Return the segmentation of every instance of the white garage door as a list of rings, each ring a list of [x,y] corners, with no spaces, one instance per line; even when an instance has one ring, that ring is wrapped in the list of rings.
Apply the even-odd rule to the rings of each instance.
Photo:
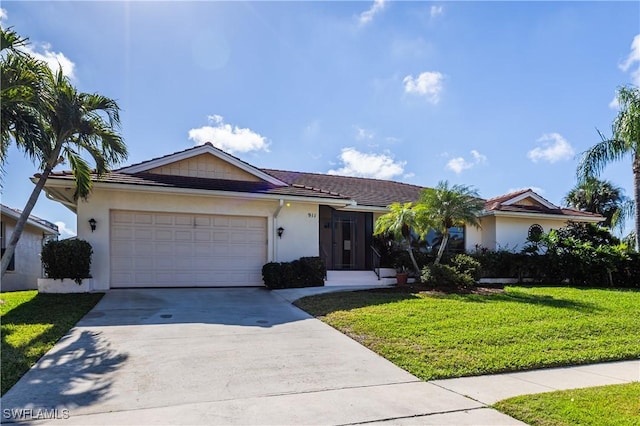
[[[267,259],[267,218],[215,215],[206,215],[121,211],[111,211],[111,287],[200,287],[223,286],[250,286],[263,285],[261,270]]]

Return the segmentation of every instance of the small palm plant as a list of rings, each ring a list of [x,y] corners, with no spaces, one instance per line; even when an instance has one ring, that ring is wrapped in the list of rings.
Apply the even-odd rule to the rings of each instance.
[[[407,251],[409,255],[416,274],[419,274],[419,268],[415,259],[412,248],[412,230],[418,230],[422,229],[416,219],[416,212],[413,203],[410,202],[406,203],[394,203],[388,206],[389,212],[379,217],[375,224],[374,235],[378,235],[391,234]]]
[[[442,181],[434,188],[427,188],[422,191],[421,197],[414,209],[414,220],[420,224],[419,230],[433,229],[442,234],[442,240],[434,263],[439,264],[450,237],[450,228],[468,225],[480,227],[478,214],[484,209],[484,201],[480,199],[476,190],[466,185],[451,185],[446,181]]]

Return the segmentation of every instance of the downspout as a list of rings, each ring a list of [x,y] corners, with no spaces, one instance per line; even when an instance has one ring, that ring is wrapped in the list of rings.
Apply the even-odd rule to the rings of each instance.
[[[277,240],[275,237],[275,230],[277,229],[278,223],[277,218],[284,205],[284,199],[280,199],[279,204],[277,208],[273,214],[273,224],[272,231],[270,235],[272,239],[272,245],[273,257],[272,261],[275,262],[278,260],[277,251]]]

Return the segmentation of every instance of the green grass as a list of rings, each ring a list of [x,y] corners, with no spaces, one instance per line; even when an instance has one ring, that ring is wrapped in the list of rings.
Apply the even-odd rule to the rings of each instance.
[[[425,380],[525,370],[545,367],[571,365],[636,358],[640,357],[640,291],[566,288],[552,287],[506,287],[505,292],[484,295],[472,294],[436,295],[371,291],[325,294],[301,299],[295,304],[358,341],[413,374]]]
[[[636,382],[629,384],[604,386],[591,388],[561,391],[515,397],[495,403],[494,408],[533,426],[571,426],[575,425],[590,426],[636,426],[640,425],[640,383]]]
[[[1,331],[2,337],[0,358],[1,362],[1,384],[0,395],[9,390],[28,370],[43,355],[95,305],[104,294],[40,294],[36,291],[13,292],[0,293],[0,298],[4,303],[0,304]]]

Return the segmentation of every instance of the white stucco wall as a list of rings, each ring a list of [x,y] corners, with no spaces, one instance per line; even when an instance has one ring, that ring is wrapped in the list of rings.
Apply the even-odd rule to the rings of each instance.
[[[279,200],[242,199],[213,196],[204,196],[199,194],[155,193],[134,190],[118,191],[109,189],[95,188],[87,201],[79,201],[77,211],[77,222],[78,238],[88,241],[93,247],[93,254],[91,272],[94,279],[94,289],[98,291],[110,289],[110,265],[109,261],[110,241],[110,210],[128,210],[154,212],[237,215],[263,217],[267,218],[268,228],[267,235],[268,261],[289,261],[304,256],[317,256],[319,250],[318,227],[318,204],[291,203],[288,207],[286,199],[277,219],[273,217],[279,206]],[[97,223],[97,229],[92,233],[88,222],[93,217]],[[282,239],[278,238],[276,230],[280,225],[285,229]]]
[[[43,231],[31,225],[27,224],[16,247],[15,256],[15,271],[8,271],[2,279],[0,285],[1,291],[8,291],[37,289],[37,279],[42,277],[42,266],[40,257],[43,241]],[[6,242],[10,239],[17,221],[13,218],[2,215],[2,221],[5,227],[6,235]]]
[[[567,221],[562,219],[523,218],[500,217],[496,217],[496,245],[493,247],[482,245],[492,250],[503,249],[518,252],[522,250],[526,244],[529,228],[534,224],[538,224],[542,227],[544,232],[547,233],[552,229],[558,229],[567,225]]]
[[[465,251],[470,252],[475,251],[477,246],[482,245],[482,241],[483,229],[472,226],[467,225],[465,228]]]
[[[319,256],[319,205],[313,204],[290,202],[284,206],[277,217],[274,231],[276,252],[273,261],[286,262],[298,259],[304,256]],[[285,228],[282,238],[278,238],[275,231],[279,227]]]

